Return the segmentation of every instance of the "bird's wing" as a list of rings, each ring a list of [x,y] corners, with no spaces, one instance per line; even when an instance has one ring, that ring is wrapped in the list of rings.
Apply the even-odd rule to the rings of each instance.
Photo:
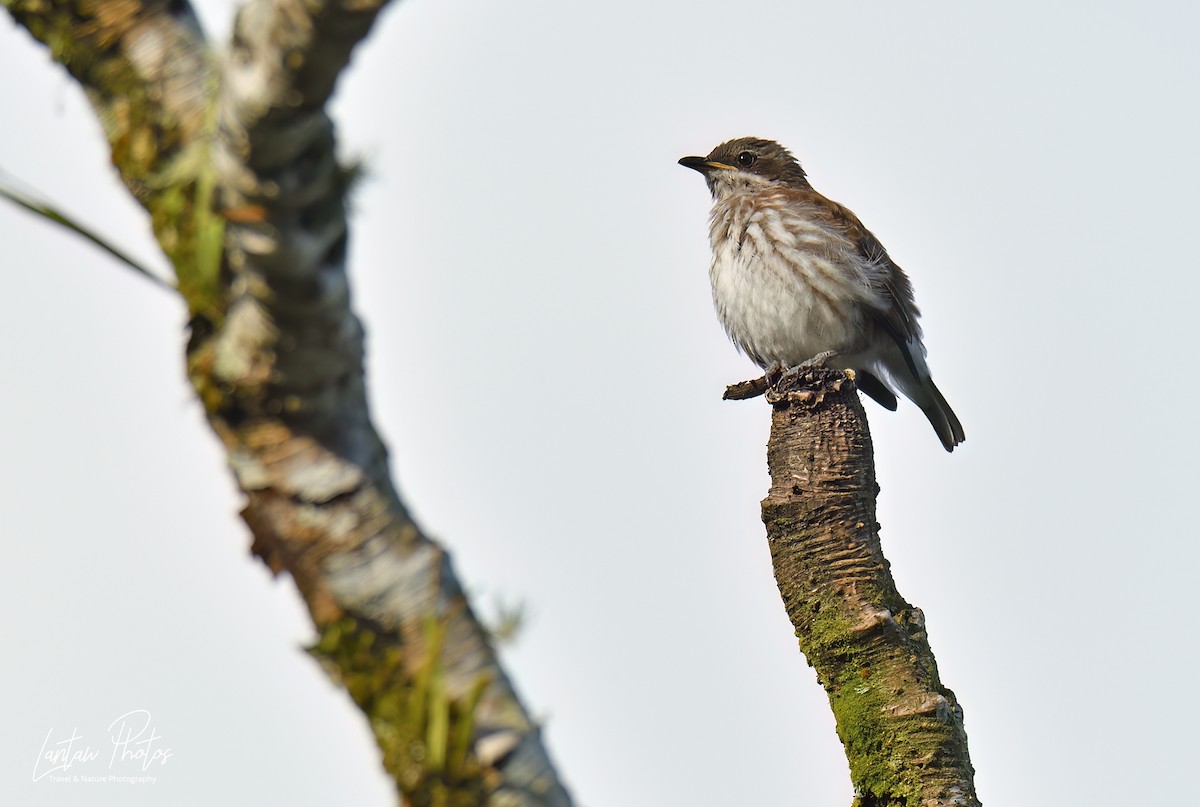
[[[922,332],[918,321],[919,315],[910,281],[901,268],[892,261],[885,248],[851,211],[836,203],[830,202],[831,210],[844,228],[847,236],[855,245],[864,262],[866,279],[872,289],[885,303],[874,311],[878,322],[899,346],[906,363],[917,378],[921,377],[913,351],[923,351]]]

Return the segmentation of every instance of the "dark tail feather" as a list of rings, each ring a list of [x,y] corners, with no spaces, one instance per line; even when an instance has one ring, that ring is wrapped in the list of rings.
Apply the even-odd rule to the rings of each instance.
[[[929,402],[920,406],[929,420],[947,451],[952,451],[954,447],[965,441],[965,435],[961,423],[945,399],[931,379],[926,379],[924,386],[930,397]]]
[[[870,397],[886,409],[896,412],[897,406],[897,397],[883,382],[870,373],[862,370],[856,370],[855,375],[855,382],[859,390]]]

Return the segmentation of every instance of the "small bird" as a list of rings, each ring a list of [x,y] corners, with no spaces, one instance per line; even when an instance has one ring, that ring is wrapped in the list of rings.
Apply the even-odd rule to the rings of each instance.
[[[713,298],[720,320],[733,343],[768,373],[798,366],[823,366],[835,360],[837,367],[854,369],[859,389],[889,410],[896,410],[898,392],[920,406],[948,452],[965,439],[961,423],[931,379],[910,280],[877,240],[850,210],[814,191],[799,163],[788,150],[772,140],[742,137],[717,146],[707,157],[688,156],[678,163],[702,173],[713,196],[710,237],[713,256],[710,271]]]

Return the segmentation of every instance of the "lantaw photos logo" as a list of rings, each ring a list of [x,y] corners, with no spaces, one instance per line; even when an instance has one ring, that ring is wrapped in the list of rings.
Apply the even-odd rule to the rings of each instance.
[[[99,748],[93,748],[74,726],[69,733],[48,731],[34,765],[33,782],[41,780],[60,783],[108,783],[153,784],[157,779],[157,774],[172,756],[173,752],[153,725],[150,711],[133,709],[110,722]]]

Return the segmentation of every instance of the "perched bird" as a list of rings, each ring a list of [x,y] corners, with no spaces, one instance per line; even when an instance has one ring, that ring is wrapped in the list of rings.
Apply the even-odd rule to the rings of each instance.
[[[800,364],[854,369],[858,388],[889,410],[896,410],[898,392],[921,407],[948,452],[964,440],[963,428],[930,376],[910,280],[851,211],[814,191],[798,161],[780,144],[759,138],[740,138],[718,145],[707,157],[685,156],[678,163],[702,173],[714,198],[709,233],[713,256],[710,270],[713,298],[721,322],[733,343],[765,370],[789,369]]]

